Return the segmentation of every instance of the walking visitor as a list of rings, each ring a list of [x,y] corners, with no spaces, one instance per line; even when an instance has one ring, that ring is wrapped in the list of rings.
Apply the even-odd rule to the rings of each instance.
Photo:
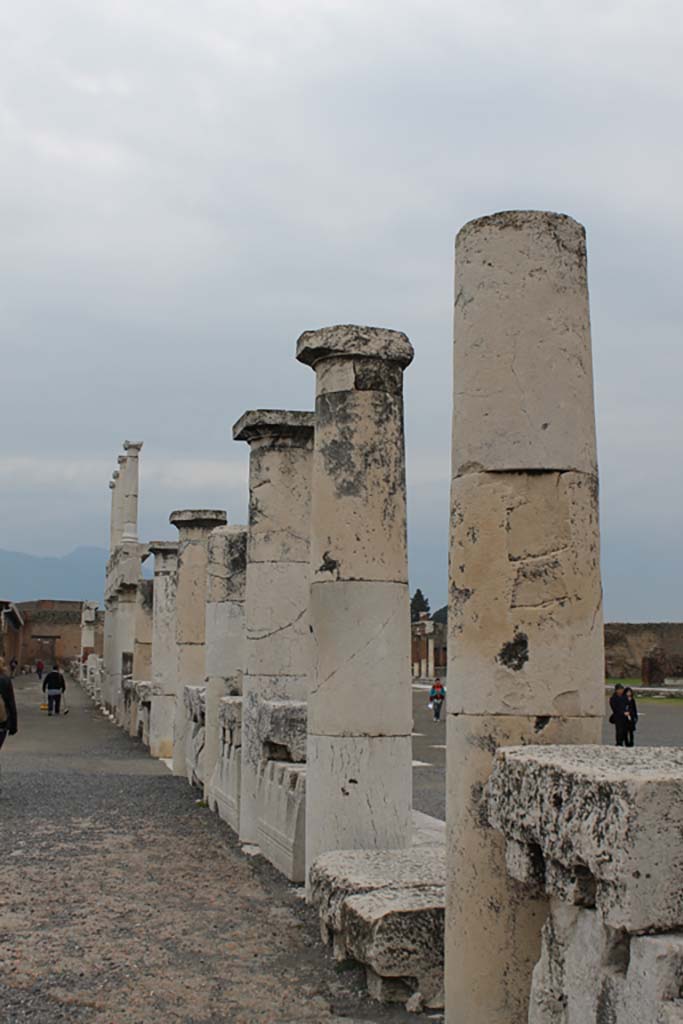
[[[46,692],[48,700],[48,716],[54,714],[59,715],[62,696],[66,688],[65,679],[55,663],[52,670],[46,676],[43,682],[43,691]]]
[[[624,691],[626,724],[625,743],[626,747],[634,747],[634,735],[637,727],[638,715],[637,705],[633,691],[629,686]]]
[[[609,702],[611,710],[611,714],[609,720],[615,727],[615,737],[617,746],[626,746],[627,723],[626,712],[626,701],[623,684],[617,682]]]
[[[433,711],[434,720],[439,722],[443,705],[446,695],[446,690],[438,677],[431,688],[429,698],[430,705]]]

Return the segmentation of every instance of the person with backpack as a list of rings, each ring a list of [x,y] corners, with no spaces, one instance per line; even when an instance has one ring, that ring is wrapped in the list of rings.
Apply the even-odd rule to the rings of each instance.
[[[16,735],[18,726],[16,703],[12,682],[8,674],[4,659],[0,656],[0,747],[1,749],[8,735]]]
[[[440,721],[442,707],[446,697],[446,691],[441,681],[437,678],[430,690],[429,701],[433,711],[434,721]]]
[[[54,714],[59,715],[62,696],[66,688],[65,680],[56,663],[52,669],[45,677],[43,681],[43,691],[46,692],[48,700],[48,716]]]

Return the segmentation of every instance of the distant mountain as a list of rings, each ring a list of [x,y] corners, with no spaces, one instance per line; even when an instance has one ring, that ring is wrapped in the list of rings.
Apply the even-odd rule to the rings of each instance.
[[[41,599],[98,601],[102,606],[103,600],[105,564],[109,553],[104,549],[93,547],[80,547],[64,557],[42,557],[0,549],[0,598],[17,602]]]

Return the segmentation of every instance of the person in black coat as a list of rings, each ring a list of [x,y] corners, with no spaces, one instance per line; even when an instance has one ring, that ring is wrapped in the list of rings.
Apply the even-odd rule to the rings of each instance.
[[[0,749],[3,745],[7,735],[15,735],[18,727],[17,712],[14,691],[12,682],[7,672],[4,660],[0,657]]]
[[[609,702],[611,710],[609,722],[615,726],[616,740],[616,746],[624,746],[626,742],[627,729],[626,702],[623,685],[619,682],[615,687]]]
[[[624,691],[626,724],[625,747],[634,747],[634,736],[636,729],[638,718],[638,712],[635,697],[632,689],[628,686]]]
[[[46,692],[48,701],[48,715],[59,715],[62,696],[66,688],[64,677],[60,671],[56,663],[50,672],[45,676],[42,686],[44,692]]]

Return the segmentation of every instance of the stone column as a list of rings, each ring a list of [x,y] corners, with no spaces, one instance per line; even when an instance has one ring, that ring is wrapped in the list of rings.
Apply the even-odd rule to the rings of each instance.
[[[123,677],[132,674],[135,632],[137,593],[137,581],[135,582],[122,582],[117,589],[114,634],[114,656],[111,701],[112,709],[119,724],[124,723],[123,691],[122,687]]]
[[[127,459],[124,476],[125,481],[124,498],[123,541],[137,541],[138,535],[138,502],[139,480],[139,454],[143,446],[143,442],[134,442],[124,441],[124,447]]]
[[[427,635],[427,676],[430,680],[435,678],[434,640],[434,635],[432,633]]]
[[[540,929],[546,915],[544,899],[528,900],[507,875],[503,840],[488,826],[482,796],[497,747],[530,743],[599,743],[604,705],[603,640],[599,554],[598,487],[584,228],[566,216],[529,211],[498,214],[468,223],[457,236],[454,344],[454,397],[450,552],[447,776],[448,874],[446,933],[446,1004],[449,1024],[521,1024],[526,1021],[532,969],[540,954]]]
[[[147,546],[154,557],[154,570],[151,679],[153,691],[150,714],[150,752],[154,757],[173,758],[173,726],[177,686],[176,603],[177,543],[166,541],[156,541]]]
[[[211,510],[182,510],[171,513],[169,522],[179,530],[176,605],[176,637],[177,663],[175,717],[173,752],[173,772],[178,775],[186,776],[184,687],[188,685],[203,685],[205,677],[205,643],[208,537],[212,529],[226,524],[227,518],[225,511]]]
[[[114,548],[120,541],[120,537],[117,536],[117,527],[116,514],[117,510],[116,495],[116,491],[120,475],[119,471],[115,470],[109,483],[109,487],[111,491],[110,535],[110,555]]]
[[[250,444],[250,498],[245,609],[246,629],[245,668],[243,679],[242,749],[240,820],[240,839],[245,842],[256,842],[258,779],[261,750],[255,725],[260,700],[279,699],[306,700],[311,657],[311,641],[308,620],[310,570],[309,559],[310,489],[314,415],[308,412],[260,410],[247,412],[234,426],[233,438]]]
[[[153,580],[141,579],[137,585],[135,623],[135,630],[132,673],[134,681],[151,681],[152,632],[153,626]]]
[[[117,459],[119,469],[115,471],[115,484],[113,510],[115,526],[113,533],[113,550],[121,544],[123,540],[125,509],[125,500],[127,465],[127,456],[119,455]]]
[[[244,663],[244,605],[246,585],[246,558],[248,530],[242,526],[217,527],[209,536],[206,620],[206,683],[204,773],[204,796],[208,802],[210,785],[219,752],[219,704],[221,697],[241,695]]]
[[[401,848],[411,844],[412,780],[411,631],[407,566],[403,397],[403,372],[414,356],[408,337],[397,331],[345,325],[304,333],[298,341],[297,358],[315,369],[317,385],[311,531],[311,618],[315,655],[308,705],[306,871],[318,855],[331,850]]]

